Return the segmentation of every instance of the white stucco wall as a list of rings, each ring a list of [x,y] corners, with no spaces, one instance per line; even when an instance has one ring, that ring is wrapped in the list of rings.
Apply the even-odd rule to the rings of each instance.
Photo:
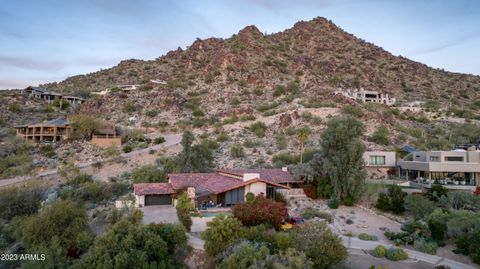
[[[141,206],[142,208],[145,204],[145,196],[143,195],[135,195],[135,205],[136,207],[140,207]]]
[[[378,165],[370,165],[369,160],[370,156],[384,156],[385,158],[385,164],[383,165],[379,165],[377,166],[386,167],[396,167],[396,153],[392,151],[366,151],[363,155],[364,160],[366,167],[375,167]]]
[[[267,184],[263,182],[256,182],[245,186],[245,195],[249,192],[251,192],[256,196],[262,193],[265,195],[266,195],[266,190]]]

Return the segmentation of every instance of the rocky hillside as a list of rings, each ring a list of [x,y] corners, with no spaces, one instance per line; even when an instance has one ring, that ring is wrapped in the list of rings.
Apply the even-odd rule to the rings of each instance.
[[[314,147],[320,132],[329,117],[344,113],[352,114],[367,123],[367,134],[365,140],[370,148],[383,148],[411,142],[423,147],[431,147],[432,141],[437,141],[444,146],[454,141],[444,141],[446,137],[452,137],[447,132],[452,123],[478,118],[480,110],[480,77],[437,70],[402,57],[395,56],[379,47],[353,36],[324,18],[317,18],[307,22],[298,22],[290,29],[266,36],[254,26],[249,26],[227,39],[210,38],[205,40],[197,40],[185,50],[179,49],[151,61],[133,60],[124,61],[112,68],[85,75],[71,77],[62,82],[45,85],[52,90],[82,94],[110,90],[108,94],[102,96],[94,95],[80,108],[81,112],[96,115],[123,125],[148,128],[158,128],[163,131],[178,131],[187,127],[202,128],[223,137],[221,147],[224,156],[235,144],[243,145],[250,162],[262,163],[264,156],[270,163],[271,156],[279,152],[296,150],[297,146],[294,137],[296,129],[307,126],[312,130],[308,146]],[[360,105],[332,94],[337,88],[362,88],[388,93],[398,99],[398,108],[390,108],[380,105]],[[387,127],[390,138],[387,144],[380,145],[369,138],[381,124]],[[413,101],[425,102],[419,110],[406,110],[400,106]],[[130,91],[122,91],[117,85],[138,84],[140,88]],[[259,126],[252,126],[255,120],[266,124],[264,134],[255,133]],[[150,80],[162,80],[166,83],[154,83]]]

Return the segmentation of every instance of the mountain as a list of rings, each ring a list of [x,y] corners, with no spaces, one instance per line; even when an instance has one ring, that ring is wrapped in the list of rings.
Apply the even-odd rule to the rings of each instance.
[[[122,125],[141,127],[159,127],[163,130],[177,131],[190,126],[198,128],[215,127],[217,133],[225,131],[232,136],[231,143],[261,140],[258,146],[247,147],[249,154],[268,155],[282,150],[274,145],[273,138],[280,133],[289,133],[288,129],[306,125],[313,129],[314,136],[318,135],[328,117],[344,113],[353,113],[351,107],[345,108],[345,104],[351,104],[359,110],[355,115],[367,123],[367,135],[371,134],[379,125],[387,125],[391,135],[389,146],[398,146],[402,143],[419,141],[426,136],[420,131],[447,127],[453,122],[479,118],[480,77],[435,69],[400,56],[395,56],[381,48],[347,33],[327,19],[319,17],[309,21],[298,22],[293,27],[282,32],[266,35],[254,26],[247,26],[229,39],[209,38],[204,40],[198,39],[185,50],[179,48],[151,61],[135,60],[122,61],[117,66],[86,75],[73,76],[59,83],[51,83],[44,86],[53,90],[85,95],[109,89],[109,94],[102,96],[94,95],[80,108],[79,112],[94,114]],[[382,106],[360,105],[333,94],[339,88],[363,88],[383,92],[395,97],[399,106],[415,101],[425,102],[419,111],[404,110]],[[249,127],[252,119],[263,121],[267,126],[266,139],[250,137],[243,130]],[[138,89],[126,92],[119,89],[118,85],[139,84]],[[289,141],[287,149],[295,149],[295,142]],[[448,135],[444,131],[433,138],[438,139]],[[153,83],[149,80],[164,80],[165,84]],[[385,147],[370,143],[370,148]]]

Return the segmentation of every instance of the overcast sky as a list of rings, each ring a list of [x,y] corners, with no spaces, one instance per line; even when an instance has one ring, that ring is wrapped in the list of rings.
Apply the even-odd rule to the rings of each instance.
[[[213,1],[191,0],[57,0],[2,0],[0,6],[0,88],[22,88],[29,85],[62,80],[71,75],[84,74],[113,66],[123,59],[153,59],[179,47],[185,48],[197,38],[220,37],[227,38],[248,25],[256,25],[262,32],[273,33],[292,27],[295,22],[321,16],[326,17],[345,30],[365,40],[380,46],[396,55],[400,55],[446,70],[480,75],[480,0],[400,0],[396,1],[378,0],[323,0],[309,1],[273,0]]]

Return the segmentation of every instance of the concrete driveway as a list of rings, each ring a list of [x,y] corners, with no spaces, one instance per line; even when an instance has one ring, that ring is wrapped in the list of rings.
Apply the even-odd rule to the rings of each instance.
[[[141,211],[142,209],[144,215],[142,223],[144,224],[155,223],[179,223],[178,217],[177,216],[176,209],[171,205],[160,205],[156,206],[146,206],[141,208]]]

